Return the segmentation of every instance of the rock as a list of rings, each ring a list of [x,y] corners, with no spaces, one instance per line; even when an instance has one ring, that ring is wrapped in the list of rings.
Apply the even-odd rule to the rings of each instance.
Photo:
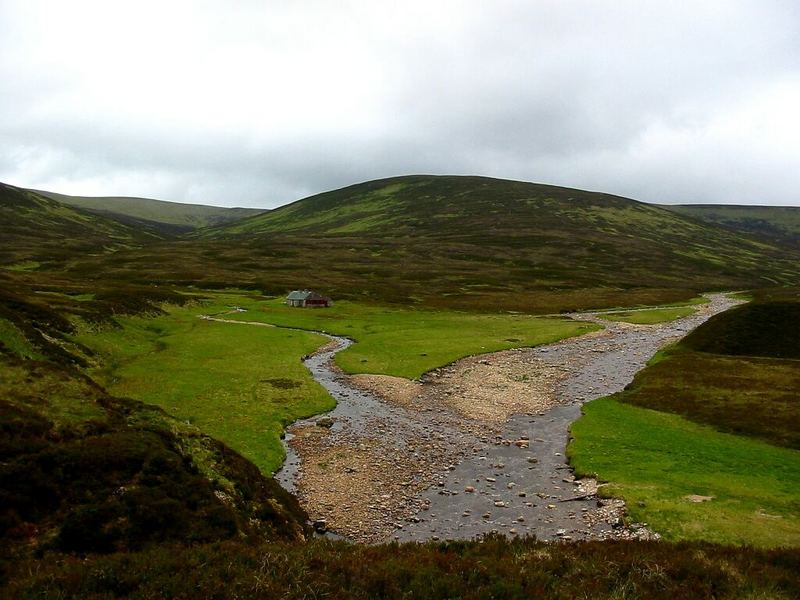
[[[318,418],[315,424],[319,427],[329,429],[334,425],[334,421],[332,417],[324,417]]]
[[[506,505],[507,504],[503,501],[502,501],[499,500],[494,502],[494,506],[499,507],[505,507]]]
[[[327,533],[327,523],[326,519],[318,519],[313,521],[312,526],[317,533],[322,534]]]
[[[465,492],[470,493],[474,493],[476,490],[477,489],[472,486],[466,486],[464,490]]]

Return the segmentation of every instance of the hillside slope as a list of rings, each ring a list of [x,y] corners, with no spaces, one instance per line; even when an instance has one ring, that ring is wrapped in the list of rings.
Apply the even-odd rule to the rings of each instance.
[[[0,249],[0,264],[11,264],[23,262],[54,261],[59,262],[71,255],[82,255],[133,246],[160,238],[156,234],[140,231],[117,221],[70,207],[31,191],[0,183],[0,231],[2,238]]]
[[[55,549],[79,554],[135,550],[165,543],[173,545],[233,539],[255,541],[282,539],[301,541],[307,537],[306,516],[296,500],[245,458],[195,427],[155,407],[111,395],[88,376],[85,370],[96,357],[71,339],[80,323],[92,323],[92,327],[119,327],[113,319],[122,314],[161,314],[163,302],[187,302],[185,296],[156,288],[96,289],[94,294],[57,293],[48,283],[30,285],[21,280],[9,282],[0,277],[0,581],[5,557]]]
[[[521,307],[520,294],[582,290],[566,307],[609,305],[616,290],[649,289],[700,289],[764,286],[797,281],[800,276],[799,252],[675,213],[659,207],[616,196],[553,186],[478,177],[432,176],[408,176],[363,183],[311,197],[228,226],[204,230],[197,235],[210,242],[246,244],[252,258],[262,258],[262,273],[285,284],[286,264],[307,269],[308,282],[294,279],[294,285],[322,285],[340,294],[359,290],[385,297],[420,298],[435,296],[433,303],[468,305],[472,296],[501,292],[507,298],[496,301],[509,307]]]
[[[193,204],[188,204],[136,197],[94,197],[72,196],[47,191],[31,190],[38,194],[65,204],[109,217],[126,224],[162,233],[184,233],[198,228],[221,225],[265,212],[264,209],[219,207]]]
[[[717,224],[733,230],[757,236],[767,240],[790,245],[800,249],[800,207],[713,205],[676,205],[672,206],[664,205],[663,207],[676,213],[700,219],[707,222]]]

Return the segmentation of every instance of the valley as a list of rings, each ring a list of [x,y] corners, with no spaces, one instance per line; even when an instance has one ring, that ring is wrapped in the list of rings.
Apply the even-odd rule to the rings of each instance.
[[[799,589],[798,442],[800,255],[786,233],[768,235],[612,195],[481,177],[407,176],[357,184],[258,214],[169,207],[126,197],[120,204],[61,202],[59,195],[0,185],[0,537],[0,587],[13,597],[132,595],[173,588],[175,570],[207,591],[230,585],[242,594],[299,597],[357,585],[383,596],[419,594],[433,581],[447,581],[448,590],[544,590],[580,581],[598,597],[616,597],[631,586],[651,596],[696,589],[791,598]],[[288,290],[311,288],[334,298],[331,308],[305,309],[285,306]],[[452,567],[482,574],[479,582],[452,581]],[[608,572],[610,556],[622,570]]]

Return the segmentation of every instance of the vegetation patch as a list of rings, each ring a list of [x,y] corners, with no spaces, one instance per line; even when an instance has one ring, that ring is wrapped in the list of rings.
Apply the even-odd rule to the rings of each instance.
[[[52,550],[81,554],[136,550],[163,543],[184,544],[245,537],[251,540],[303,537],[305,516],[295,500],[270,479],[265,479],[254,465],[198,430],[177,422],[156,408],[108,396],[101,388],[77,372],[54,363],[6,358],[0,360],[0,557]]]
[[[605,313],[601,315],[603,319],[612,321],[625,322],[635,324],[652,324],[668,322],[694,314],[695,309],[691,307],[676,307],[672,308],[658,308],[646,310],[626,311],[609,313]]]
[[[669,540],[701,540],[766,547],[800,546],[800,503],[797,492],[800,481],[800,452],[735,435],[722,433],[674,415],[628,405],[610,397],[588,403],[584,408],[584,415],[572,427],[573,440],[568,449],[572,464],[580,475],[594,475],[611,483],[603,490],[608,494],[625,498],[632,520],[646,523]],[[693,495],[712,497],[710,501],[698,503],[686,498]]]
[[[639,373],[620,399],[626,403],[677,414],[694,421],[709,425],[721,431],[760,438],[767,442],[800,450],[800,360],[780,358],[797,353],[797,348],[792,342],[800,343],[797,324],[800,317],[800,303],[785,302],[758,302],[733,309],[712,318],[678,343],[659,353],[644,371]]]
[[[800,359],[800,302],[760,302],[743,305],[714,317],[683,340],[682,345],[696,351],[728,355],[796,359]]]
[[[709,425],[721,431],[759,438],[766,442],[800,450],[800,396],[800,361],[724,356],[688,351],[679,345],[665,352],[644,371],[639,374],[619,400],[630,404],[677,414],[693,421]]]
[[[577,544],[547,544],[530,540],[513,540],[491,537],[481,542],[470,542],[364,546],[320,540],[301,545],[282,543],[249,545],[233,542],[199,545],[189,549],[166,547],[77,561],[57,554],[21,562],[8,571],[4,593],[12,598],[91,598],[128,597],[296,599],[320,598],[343,599],[395,599],[500,598],[509,600],[534,598],[575,599],[639,598],[648,600],[769,598],[786,599],[800,597],[800,550],[762,550],[690,543],[600,542]]]
[[[324,338],[310,333],[265,327],[222,323],[199,319],[203,312],[226,312],[229,298],[225,297],[221,303],[167,308],[168,314],[153,318],[120,317],[115,320],[119,326],[80,334],[74,339],[98,354],[99,362],[91,373],[115,395],[135,398],[159,406],[178,419],[191,423],[234,448],[256,464],[265,473],[272,473],[282,465],[284,454],[280,439],[284,426],[297,419],[331,409],[335,402],[313,379],[299,359],[326,342]]]

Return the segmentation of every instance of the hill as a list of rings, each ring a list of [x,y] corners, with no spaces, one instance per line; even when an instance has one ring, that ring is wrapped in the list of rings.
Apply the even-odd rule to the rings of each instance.
[[[682,345],[695,351],[726,355],[790,359],[800,359],[800,302],[760,302],[745,305],[716,316],[682,340]]]
[[[37,193],[0,183],[0,230],[3,242],[0,248],[0,264],[12,265],[22,269],[33,266],[38,262],[56,261],[61,263],[65,257],[72,255],[85,255],[128,247],[159,238],[156,234],[141,231],[112,219],[70,207]]]
[[[532,305],[558,307],[543,297],[557,291],[562,309],[686,298],[691,290],[761,286],[795,282],[800,277],[799,252],[662,208],[613,195],[553,186],[480,177],[434,176],[419,175],[372,181],[313,196],[237,223],[198,232],[196,239],[214,243],[217,250],[230,258],[229,264],[256,262],[276,293],[286,287],[314,285],[340,295],[360,294],[383,300],[399,299],[454,306],[485,305],[530,310]],[[298,269],[307,273],[305,280],[296,276]],[[642,290],[672,290],[653,294]]]
[[[230,208],[172,202],[153,199],[133,197],[94,197],[72,196],[47,191],[31,190],[38,194],[67,205],[112,218],[123,223],[143,229],[161,233],[178,234],[204,227],[222,225],[265,212],[265,209],[241,208]]]
[[[717,224],[733,230],[757,236],[763,239],[791,245],[800,248],[800,207],[713,205],[682,205],[668,206],[663,207],[676,213],[700,219],[707,222]]]

